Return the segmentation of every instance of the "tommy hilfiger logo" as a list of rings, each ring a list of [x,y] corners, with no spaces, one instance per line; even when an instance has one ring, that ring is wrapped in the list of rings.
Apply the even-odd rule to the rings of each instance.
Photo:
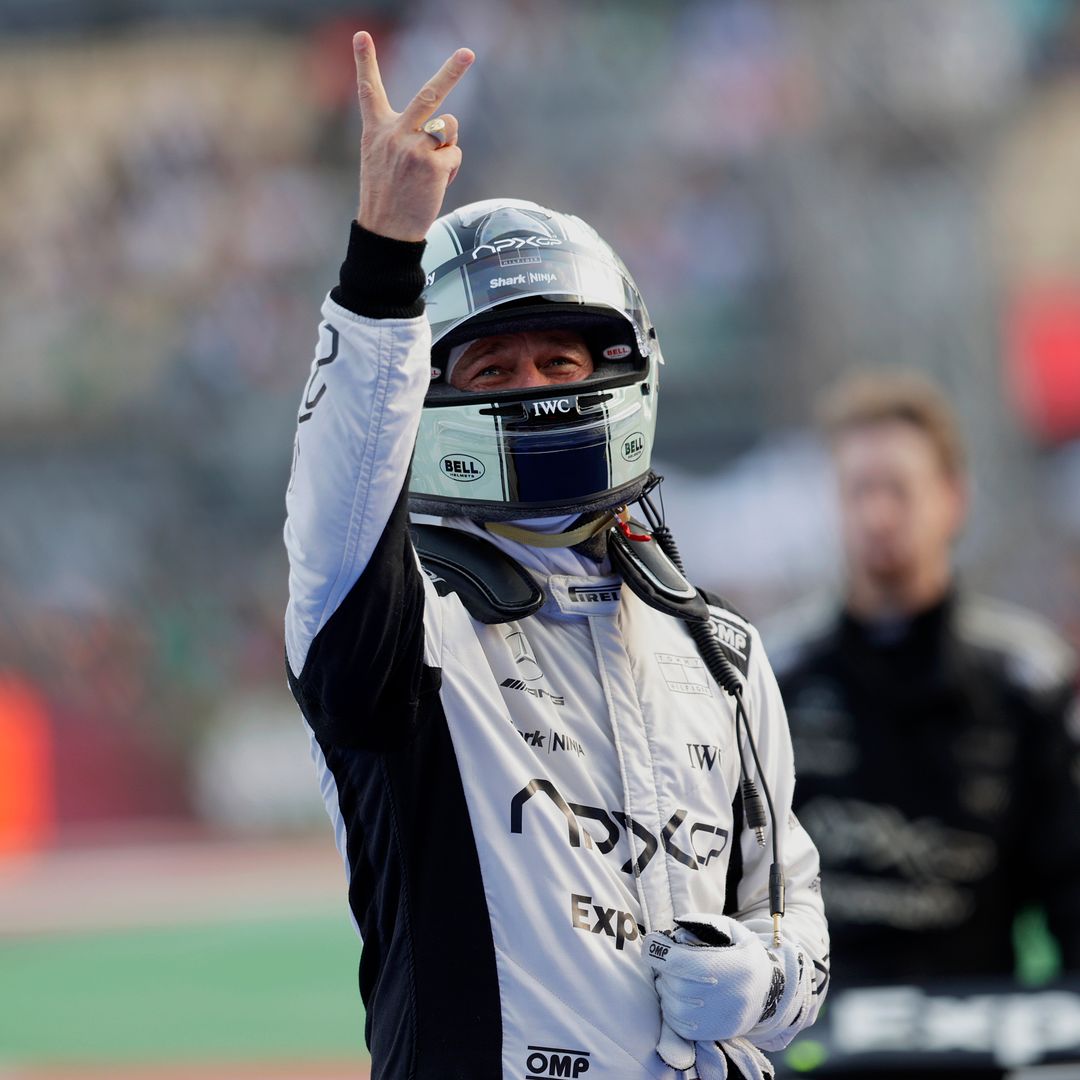
[[[707,672],[704,663],[700,657],[691,657],[662,653],[655,653],[656,658],[669,689],[677,693],[712,696],[712,690],[709,684]]]
[[[711,771],[715,764],[721,761],[721,752],[720,747],[715,745],[697,744],[686,744],[691,766],[702,771]]]

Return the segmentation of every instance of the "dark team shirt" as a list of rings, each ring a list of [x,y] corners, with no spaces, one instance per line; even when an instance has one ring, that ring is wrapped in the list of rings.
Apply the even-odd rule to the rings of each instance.
[[[1077,743],[1075,656],[1043,622],[1019,609],[959,593],[903,624],[869,626],[847,614],[831,615],[791,644],[771,650],[791,723],[797,774],[794,809],[820,850],[825,901],[832,935],[833,977],[842,985],[944,976],[1010,975],[1016,970],[1011,927],[1017,911],[1031,902],[1043,905],[1067,969],[1080,969],[1080,750]]]

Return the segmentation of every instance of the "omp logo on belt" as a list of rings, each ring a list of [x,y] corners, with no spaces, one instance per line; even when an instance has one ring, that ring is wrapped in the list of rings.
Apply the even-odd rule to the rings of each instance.
[[[577,1078],[589,1071],[589,1052],[580,1050],[530,1045],[527,1049],[525,1080],[546,1080],[553,1077]]]

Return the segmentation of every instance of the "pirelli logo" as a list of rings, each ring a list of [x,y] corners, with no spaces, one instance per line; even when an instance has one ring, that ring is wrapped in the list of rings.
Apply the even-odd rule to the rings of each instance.
[[[571,602],[579,604],[606,603],[617,602],[620,598],[621,585],[591,586],[581,586],[571,585],[568,589],[568,595]]]

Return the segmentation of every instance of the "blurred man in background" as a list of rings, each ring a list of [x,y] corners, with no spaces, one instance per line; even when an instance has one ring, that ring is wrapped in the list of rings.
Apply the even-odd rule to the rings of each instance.
[[[774,653],[791,723],[798,775],[795,809],[819,847],[833,942],[833,975],[838,987],[955,977],[1011,976],[1018,969],[1013,940],[1014,920],[1027,905],[1042,905],[1066,969],[1080,968],[1080,758],[1074,697],[1076,658],[1050,627],[1023,610],[969,595],[952,570],[952,550],[968,508],[967,473],[957,419],[937,387],[912,373],[890,372],[849,377],[825,400],[823,418],[837,477],[847,572],[844,603]]]

